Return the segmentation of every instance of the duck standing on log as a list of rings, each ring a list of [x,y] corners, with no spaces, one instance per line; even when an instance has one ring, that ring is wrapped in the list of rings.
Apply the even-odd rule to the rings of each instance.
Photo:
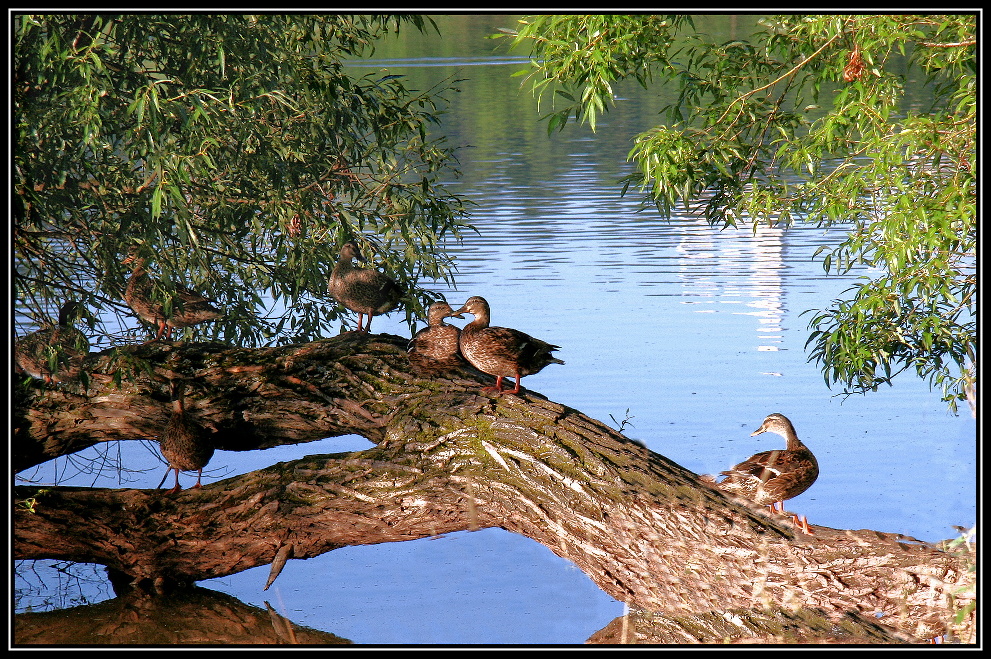
[[[356,267],[352,262],[353,258],[365,262],[358,245],[353,242],[343,244],[339,258],[328,281],[328,290],[337,302],[358,314],[358,332],[369,332],[372,316],[388,313],[397,307],[405,291],[398,283],[386,275],[374,269]],[[368,322],[362,330],[362,317],[368,315]]]
[[[45,383],[62,382],[78,378],[83,360],[89,352],[90,344],[87,336],[73,326],[73,321],[77,312],[81,305],[76,301],[66,301],[60,309],[57,325],[28,334],[15,342],[14,356],[16,365],[33,378],[42,379]]]
[[[711,477],[706,477],[707,481],[713,484],[719,489],[751,500],[760,505],[769,505],[771,512],[784,512],[783,502],[805,492],[817,479],[819,472],[817,460],[810,450],[800,441],[790,420],[782,414],[774,413],[767,416],[761,426],[750,436],[755,436],[767,432],[773,432],[782,436],[787,440],[786,449],[758,453],[727,471],[721,472],[726,478],[718,483]],[[813,534],[805,516],[792,515],[795,522],[804,533]]]
[[[461,355],[459,345],[460,329],[444,322],[445,318],[452,317],[463,318],[462,314],[453,310],[449,303],[437,300],[430,305],[427,316],[428,326],[420,330],[413,336],[408,345],[408,355],[411,364],[423,373],[438,373],[466,365],[466,363]]]
[[[154,340],[160,339],[164,333],[167,341],[171,339],[172,328],[183,328],[219,318],[223,313],[211,305],[209,299],[181,286],[176,286],[172,310],[167,314],[163,305],[153,299],[153,291],[158,283],[147,274],[145,267],[147,261],[138,246],[132,246],[122,264],[134,264],[123,298],[141,320],[156,326],[157,332]]]
[[[171,416],[160,440],[160,450],[169,466],[158,487],[161,488],[171,471],[175,471],[175,485],[165,493],[170,494],[180,491],[179,478],[179,471],[197,471],[197,481],[193,488],[200,488],[202,471],[214,454],[213,442],[205,430],[199,425],[193,422],[185,412],[183,394],[176,395],[176,387],[173,383],[172,388],[173,396]]]
[[[495,386],[484,387],[481,391],[493,391],[497,393],[519,393],[521,376],[537,373],[551,363],[564,364],[560,359],[553,357],[551,353],[560,347],[537,339],[521,331],[503,327],[490,327],[490,309],[486,300],[478,295],[469,298],[457,313],[470,313],[476,318],[461,330],[460,343],[461,352],[465,359],[478,369],[497,378]],[[515,377],[515,389],[507,391],[502,390],[502,380],[506,377]]]

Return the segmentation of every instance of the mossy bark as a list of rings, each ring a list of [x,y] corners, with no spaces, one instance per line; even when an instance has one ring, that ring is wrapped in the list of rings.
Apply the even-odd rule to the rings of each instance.
[[[710,488],[694,474],[581,413],[525,390],[518,395],[495,396],[479,392],[487,376],[464,370],[427,377],[409,364],[401,337],[352,333],[310,344],[254,350],[202,344],[148,344],[89,357],[90,388],[86,392],[56,389],[20,391],[15,398],[15,457],[20,468],[105,440],[158,439],[168,419],[170,380],[185,383],[187,414],[211,433],[217,449],[249,450],[355,432],[376,444],[365,451],[302,458],[170,496],[150,490],[17,487],[14,544],[16,558],[55,558],[103,564],[135,585],[189,583],[287,559],[312,557],[339,547],[414,539],[453,531],[497,527],[528,536],[576,564],[607,593],[639,609],[674,617],[770,607],[813,611],[840,619],[856,616],[889,624],[894,633],[918,638],[942,635],[952,615],[950,596],[972,578],[959,556],[908,538],[871,531],[843,531],[814,526],[815,536],[798,535],[788,523]],[[118,384],[114,374],[127,363],[142,366]]]

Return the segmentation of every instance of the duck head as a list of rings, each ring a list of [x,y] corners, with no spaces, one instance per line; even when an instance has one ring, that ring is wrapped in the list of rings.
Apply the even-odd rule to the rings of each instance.
[[[457,314],[469,313],[477,317],[483,316],[487,318],[489,316],[490,310],[489,306],[486,300],[479,296],[471,296],[460,309],[455,312]]]
[[[430,324],[436,324],[448,317],[454,317],[463,318],[461,310],[455,311],[452,308],[447,302],[438,301],[431,304],[428,310],[427,316]]]
[[[355,242],[349,241],[343,245],[340,252],[340,256],[342,260],[350,261],[351,259],[355,259],[360,262],[364,263],[366,260],[362,254],[360,249]]]
[[[773,432],[787,438],[790,431],[794,435],[793,427],[789,419],[780,413],[772,413],[766,417],[761,426],[750,435],[756,436],[765,432]]]

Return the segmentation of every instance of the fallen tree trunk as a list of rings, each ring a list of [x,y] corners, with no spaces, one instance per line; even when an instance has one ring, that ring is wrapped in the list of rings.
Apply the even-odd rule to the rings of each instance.
[[[974,579],[959,556],[908,538],[871,531],[840,531],[815,526],[815,536],[796,535],[791,526],[701,483],[696,475],[579,412],[529,392],[499,397],[479,392],[480,374],[465,372],[427,377],[410,367],[400,336],[351,334],[303,345],[251,350],[204,344],[148,344],[89,357],[89,392],[19,393],[14,416],[19,469],[99,441],[158,438],[168,418],[170,380],[185,383],[187,413],[213,434],[217,449],[247,450],[356,432],[376,445],[355,453],[305,457],[171,496],[148,490],[16,487],[15,556],[20,559],[54,558],[103,564],[135,585],[190,583],[293,558],[307,558],[344,546],[414,539],[458,530],[498,527],[530,537],[573,562],[610,595],[638,609],[675,616],[768,606],[815,610],[830,615],[867,617],[918,639],[942,635],[965,594],[957,592]],[[142,367],[117,385],[113,374],[126,363]]]

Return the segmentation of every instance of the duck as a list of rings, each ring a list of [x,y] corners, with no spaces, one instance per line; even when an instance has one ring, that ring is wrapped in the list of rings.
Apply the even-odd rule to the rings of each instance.
[[[161,454],[169,466],[158,487],[162,487],[170,472],[175,471],[175,485],[165,494],[172,494],[180,491],[179,471],[197,471],[197,480],[193,488],[201,488],[202,471],[214,454],[213,442],[201,426],[194,423],[185,412],[182,395],[175,397],[172,402],[173,408],[168,422],[159,442]]]
[[[428,325],[417,332],[408,343],[408,354],[411,364],[423,372],[437,372],[451,369],[465,364],[459,348],[460,329],[444,322],[447,317],[463,318],[462,314],[453,310],[449,303],[442,301],[435,301],[429,306],[427,314]]]
[[[358,332],[369,332],[372,317],[390,312],[397,307],[405,291],[397,282],[388,276],[374,269],[356,267],[352,262],[353,258],[365,262],[357,243],[347,242],[342,246],[339,258],[333,270],[328,283],[328,290],[335,300],[351,311],[358,313]],[[364,316],[368,317],[367,325],[362,329],[362,320]]]
[[[774,413],[767,416],[760,427],[752,433],[752,437],[767,432],[779,434],[786,439],[786,448],[758,453],[720,474],[727,478],[715,484],[718,489],[749,499],[760,505],[768,505],[772,513],[784,513],[783,502],[802,494],[814,484],[819,474],[819,468],[815,456],[799,439],[791,421],[784,414]],[[802,532],[812,535],[812,531],[805,516],[792,515],[794,521]]]
[[[483,387],[482,391],[491,391],[499,395],[503,393],[517,394],[521,389],[521,377],[537,373],[550,364],[565,364],[550,353],[561,348],[535,338],[519,330],[502,327],[490,327],[490,307],[486,300],[479,296],[471,296],[456,313],[468,313],[474,316],[474,320],[462,329],[459,343],[462,355],[472,365],[479,370],[496,377],[496,385]],[[515,377],[515,388],[511,390],[502,390],[502,380],[507,377]]]
[[[72,325],[81,304],[75,300],[66,301],[60,308],[57,325],[30,333],[15,342],[14,356],[16,365],[25,373],[48,384],[71,381],[79,377],[83,360],[90,350],[90,343],[85,334]]]
[[[175,287],[174,303],[170,313],[166,314],[164,306],[153,299],[153,290],[160,284],[148,275],[145,266],[148,260],[141,255],[140,248],[135,245],[130,248],[127,256],[122,263],[134,265],[124,293],[124,299],[141,320],[156,326],[157,330],[154,340],[158,340],[165,334],[166,340],[170,340],[172,329],[187,327],[219,318],[224,314],[210,303],[213,301],[182,286]]]

